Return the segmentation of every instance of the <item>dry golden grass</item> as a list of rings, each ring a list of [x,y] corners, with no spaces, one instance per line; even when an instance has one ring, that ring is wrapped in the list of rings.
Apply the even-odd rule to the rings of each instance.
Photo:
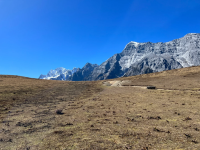
[[[119,87],[103,86],[102,81],[88,82],[49,81],[12,76],[0,76],[0,145],[0,149],[28,149],[32,150],[41,149],[57,149],[61,150],[68,149],[135,149],[143,150],[152,149],[200,149],[200,91],[200,67],[190,67],[181,69],[131,77],[114,79],[108,81],[121,80],[128,80],[133,81],[128,85],[135,85],[140,86],[153,85],[157,87],[157,90],[149,90],[138,87],[127,86]],[[57,109],[62,109],[63,114],[59,115],[55,113]]]

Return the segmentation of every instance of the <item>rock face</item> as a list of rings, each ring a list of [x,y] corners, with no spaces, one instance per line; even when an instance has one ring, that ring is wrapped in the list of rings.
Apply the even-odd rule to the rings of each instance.
[[[166,70],[170,70],[180,68],[182,68],[182,66],[179,62],[175,60],[173,56],[171,56],[168,54],[156,54],[152,53],[148,55],[144,57],[144,58],[137,62],[132,65],[131,66],[125,74],[124,76],[132,76],[142,74],[144,74],[156,72],[160,72]]]
[[[160,42],[156,43],[149,42],[143,43],[132,42],[128,43],[122,52],[111,57],[100,65],[99,66],[90,64],[89,63],[81,69],[79,69],[68,78],[65,77],[65,80],[79,81],[86,80],[100,80],[107,79],[116,78],[124,76],[129,76],[148,73],[157,72],[185,67],[194,66],[200,65],[200,33],[190,33],[181,38],[173,40],[169,42],[164,43]],[[63,77],[57,77],[57,79],[62,78],[63,80]]]
[[[122,70],[122,68],[119,62],[120,62],[121,57],[120,54],[116,54],[104,62],[99,66],[95,68],[94,69],[91,75],[89,80],[97,80],[110,79],[120,77],[125,73]]]

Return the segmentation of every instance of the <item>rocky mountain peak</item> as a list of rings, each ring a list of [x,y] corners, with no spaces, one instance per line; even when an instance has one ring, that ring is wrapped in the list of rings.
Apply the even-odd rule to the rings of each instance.
[[[86,63],[84,67],[81,69],[89,69],[99,66],[96,64]]]

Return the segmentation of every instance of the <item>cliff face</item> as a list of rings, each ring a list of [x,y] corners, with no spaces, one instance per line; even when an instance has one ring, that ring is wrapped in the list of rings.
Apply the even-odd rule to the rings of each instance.
[[[124,76],[132,76],[141,74],[145,74],[149,73],[158,72],[166,70],[170,70],[180,68],[182,68],[182,66],[179,62],[174,59],[174,57],[167,54],[157,54],[157,55],[152,53],[152,54],[149,55],[145,57],[141,60],[137,62],[130,66],[128,70],[125,74]]]

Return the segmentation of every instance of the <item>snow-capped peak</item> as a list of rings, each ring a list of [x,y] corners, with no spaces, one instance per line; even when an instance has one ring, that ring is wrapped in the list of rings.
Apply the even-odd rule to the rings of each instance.
[[[142,45],[146,43],[141,43],[133,41],[129,42],[125,47],[126,48],[133,45],[137,48],[139,45]]]
[[[73,68],[73,70],[66,69],[62,67],[58,67],[60,68],[57,68],[54,70],[51,69],[47,74],[48,75],[40,75],[39,79],[51,79],[51,80],[55,79],[59,77],[61,77],[63,78],[59,80],[67,80],[71,75],[77,71],[77,68]]]
[[[70,71],[62,67],[58,67],[60,68],[55,68],[57,69],[53,70],[52,69],[48,72],[47,77],[55,77],[68,71]]]

